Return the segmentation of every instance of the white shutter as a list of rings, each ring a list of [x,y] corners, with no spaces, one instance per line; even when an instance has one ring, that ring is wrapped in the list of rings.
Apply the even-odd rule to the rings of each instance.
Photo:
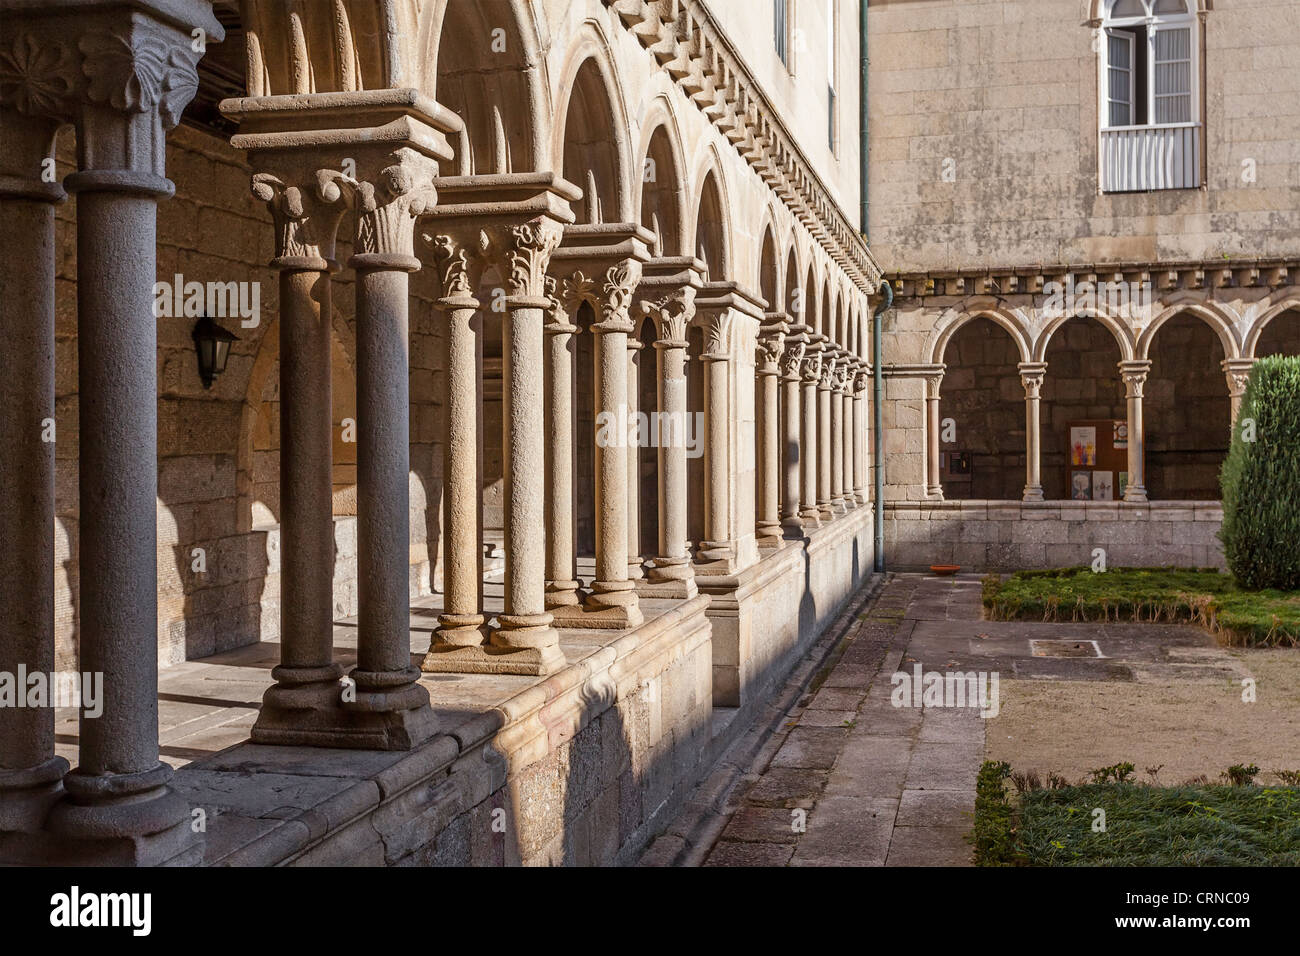
[[[1108,122],[1109,128],[1133,125],[1134,58],[1133,53],[1133,36],[1121,31],[1107,30]]]
[[[1191,27],[1186,26],[1170,27],[1155,26],[1154,32],[1153,85],[1155,114],[1152,121],[1157,125],[1193,122]]]

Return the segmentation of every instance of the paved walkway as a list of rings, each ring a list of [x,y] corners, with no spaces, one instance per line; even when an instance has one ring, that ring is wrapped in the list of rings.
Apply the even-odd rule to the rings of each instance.
[[[947,579],[918,575],[897,575],[851,629],[820,677],[792,710],[763,758],[727,801],[735,810],[704,861],[707,866],[970,865],[971,848],[964,838],[972,826],[975,779],[984,754],[985,726],[976,707],[896,707],[891,704],[892,674],[922,664],[924,671],[988,670],[987,658],[980,667],[963,650],[980,634],[980,581],[974,576]],[[912,638],[922,622],[921,631],[942,638],[917,642]]]

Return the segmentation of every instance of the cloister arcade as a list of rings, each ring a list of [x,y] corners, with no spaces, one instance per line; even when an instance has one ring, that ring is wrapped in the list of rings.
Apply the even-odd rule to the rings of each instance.
[[[565,697],[528,721],[573,721],[544,754],[569,744],[602,708],[632,707],[650,651],[683,672],[681,698],[663,703],[662,732],[698,766],[708,752],[708,707],[749,708],[823,627],[868,569],[866,337],[879,267],[701,3],[675,1],[337,0],[326,17],[278,0],[239,3],[51,4],[5,11],[1,38],[0,104],[7,142],[0,185],[5,220],[0,387],[13,414],[0,423],[0,670],[103,672],[104,718],[80,721],[78,766],[56,755],[53,711],[0,709],[0,857],[198,863],[203,849],[158,748],[157,666],[274,638],[281,649],[250,737],[258,745],[423,752],[453,737],[430,675],[522,676]],[[173,275],[261,284],[264,320],[237,327],[228,367],[209,394],[192,381],[191,317],[155,318],[155,283]],[[455,732],[454,757],[491,743],[518,769],[506,740],[527,740],[520,722],[493,738]],[[346,672],[335,647],[335,619],[355,615],[356,666]],[[435,616],[428,653],[411,658],[413,602]],[[221,579],[192,572],[200,549]],[[59,419],[57,451],[37,426]],[[75,229],[76,265],[58,250]],[[69,175],[42,179],[50,157]],[[661,429],[626,428],[643,414]]]
[[[1071,499],[1069,429],[1070,422],[1110,420],[1126,424],[1126,488],[1113,501],[1217,500],[1219,471],[1251,364],[1266,354],[1300,354],[1294,288],[1274,283],[1246,299],[1219,301],[1206,292],[1185,290],[1155,299],[1138,318],[1089,308],[1066,316],[1044,307],[1044,299],[974,297],[939,310],[931,307],[922,361],[913,374],[926,380],[925,479],[917,498],[1043,501]],[[954,451],[958,468],[945,467]]]

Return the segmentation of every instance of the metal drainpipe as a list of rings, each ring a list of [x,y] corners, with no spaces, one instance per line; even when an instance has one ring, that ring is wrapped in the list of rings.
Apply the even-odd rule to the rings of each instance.
[[[873,413],[872,448],[874,511],[874,570],[879,573],[885,571],[884,546],[883,376],[883,344],[881,315],[893,305],[893,288],[884,280],[881,287],[883,297],[873,313],[872,330]],[[860,27],[860,230],[865,240],[869,233],[869,111],[868,94],[869,72],[868,33],[868,0],[859,0]]]

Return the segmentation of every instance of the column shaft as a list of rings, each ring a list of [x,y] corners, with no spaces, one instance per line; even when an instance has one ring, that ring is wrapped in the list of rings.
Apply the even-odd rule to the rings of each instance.
[[[1040,396],[1046,368],[1045,363],[1021,363],[1019,367],[1026,398],[1026,485],[1023,492],[1023,501],[1044,501],[1041,479],[1041,424],[1040,420],[1041,402]]]
[[[756,532],[759,537],[772,540],[781,538],[780,487],[781,480],[780,425],[778,401],[779,383],[779,372],[776,362],[772,360],[758,372],[760,431],[758,449],[759,508]]]
[[[552,309],[553,321],[546,326],[546,386],[547,484],[548,524],[546,578],[546,608],[550,610],[578,606],[582,600],[576,575],[574,534],[573,383],[572,335],[578,330],[557,309]]]
[[[1146,502],[1148,498],[1145,486],[1144,457],[1143,389],[1150,367],[1150,360],[1120,362],[1120,366],[1126,387],[1128,435],[1127,462],[1128,466],[1128,482],[1123,500],[1133,502]]]
[[[818,449],[817,415],[818,407],[818,385],[821,359],[819,354],[815,353],[803,363],[802,425],[800,440],[800,452],[802,459],[802,468],[800,480],[802,506],[800,516],[805,526],[820,524],[821,516],[816,500],[818,473],[817,465]]]
[[[798,535],[803,525],[800,515],[801,423],[800,396],[801,385],[799,372],[804,348],[803,343],[797,342],[787,347],[783,355],[781,380],[782,476],[781,525]]]
[[[628,443],[626,459],[627,475],[627,544],[628,554],[627,575],[630,580],[637,581],[644,578],[644,557],[641,552],[640,497],[640,471],[641,437],[639,430],[634,427],[639,421],[639,375],[642,344],[632,331],[627,335],[626,402],[629,424]]]

